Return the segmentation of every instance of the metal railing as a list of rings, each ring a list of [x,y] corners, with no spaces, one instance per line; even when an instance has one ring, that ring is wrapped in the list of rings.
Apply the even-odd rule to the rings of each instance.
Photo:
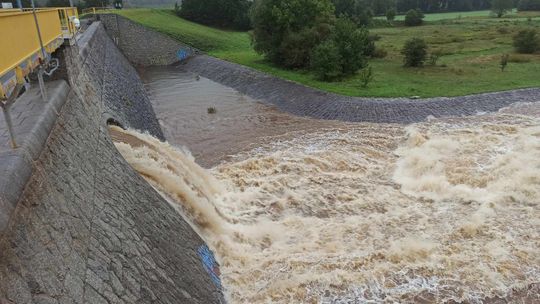
[[[59,66],[59,60],[51,56],[66,40],[72,42],[77,32],[78,13],[76,8],[71,7],[51,8],[0,9],[0,38],[2,42],[0,49],[0,106],[4,114],[5,120],[9,132],[12,148],[17,147],[12,127],[9,109],[16,99],[26,82],[25,77],[37,69],[37,73],[42,99],[47,101],[47,94],[42,75],[51,75]]]
[[[41,8],[35,10],[35,18],[32,9],[0,9],[0,38],[2,42],[0,49],[0,99],[7,99],[16,84],[24,81],[20,77],[24,77],[35,69],[41,63],[47,60],[51,53],[63,44],[64,39],[72,39],[78,30],[73,23],[73,19],[78,17],[77,8]]]

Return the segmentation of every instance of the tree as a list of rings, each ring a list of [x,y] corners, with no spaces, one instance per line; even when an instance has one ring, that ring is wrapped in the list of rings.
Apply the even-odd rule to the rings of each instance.
[[[311,58],[311,66],[320,79],[326,80],[330,80],[354,74],[360,69],[364,68],[367,64],[367,58],[371,49],[371,42],[368,31],[364,28],[359,28],[349,17],[342,17],[337,20],[331,36],[329,39],[323,42],[314,49]]]
[[[183,0],[178,15],[189,20],[200,23],[213,26],[234,28],[239,29],[248,29],[250,26],[248,13],[251,3],[249,0],[206,0],[202,1],[198,0]]]
[[[540,0],[521,0],[518,5],[518,10],[523,11],[540,11]]]
[[[335,19],[333,6],[330,0],[258,0],[252,5],[251,18],[253,27],[252,40],[255,51],[263,55],[274,63],[291,68],[299,68],[309,66],[312,49],[330,36]]]
[[[405,16],[405,25],[410,26],[417,26],[422,24],[423,22],[424,15],[420,10],[416,9],[410,9]]]
[[[84,3],[85,3],[85,7],[105,7],[109,5],[110,1],[111,0],[85,0]]]
[[[31,1],[29,0],[22,0],[21,3],[24,8],[30,8],[31,6]],[[16,0],[13,0],[9,2],[13,3],[12,4],[13,8],[18,8],[18,4]],[[35,3],[36,8],[37,7],[42,6],[38,4],[40,3]]]
[[[70,5],[69,0],[48,0],[46,6],[49,7],[69,7]]]
[[[370,56],[373,51],[372,48],[372,43],[369,36],[369,32],[364,27],[359,28],[348,18],[339,18],[336,23],[333,38],[337,46],[342,59],[342,71],[344,75],[351,75],[355,73],[360,69],[366,66],[367,62],[367,56]]]
[[[391,8],[387,10],[386,15],[386,19],[389,21],[393,21],[395,18],[396,14],[397,14],[395,9],[393,8]]]
[[[499,18],[500,18],[513,8],[513,4],[514,6],[513,0],[492,0],[492,5],[491,9],[494,14]]]
[[[326,81],[333,80],[341,76],[342,74],[341,68],[342,64],[342,58],[339,52],[338,48],[333,40],[326,40],[314,48],[311,58],[311,67],[314,72],[319,79]]]
[[[540,37],[535,29],[529,29],[523,30],[514,36],[513,40],[513,44],[516,49],[519,53],[525,53],[530,54],[534,53],[540,49]]]
[[[408,40],[407,40],[401,52],[404,56],[404,65],[408,67],[417,67],[422,66],[426,59],[427,53],[427,45],[423,39],[419,38],[413,38]]]
[[[373,17],[373,5],[368,2],[370,0],[331,0],[335,7],[335,13],[336,17],[340,17],[344,16],[348,17],[354,21],[357,25],[361,25],[366,26],[370,24]]]

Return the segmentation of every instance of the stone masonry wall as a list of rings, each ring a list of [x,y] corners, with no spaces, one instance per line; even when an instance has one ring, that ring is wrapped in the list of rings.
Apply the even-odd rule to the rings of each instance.
[[[71,63],[70,82],[74,85],[51,133],[41,155],[35,163],[35,173],[28,183],[0,244],[0,303],[219,303],[223,301],[220,290],[210,277],[197,254],[204,242],[169,204],[127,164],[117,151],[109,137],[106,120],[112,118],[127,126],[142,126],[139,121],[148,120],[149,128],[141,128],[157,135],[161,134],[156,121],[152,122],[150,108],[145,108],[144,90],[136,94],[130,86],[115,86],[114,80],[126,81],[135,80],[135,91],[139,85],[132,69],[121,66],[125,61],[103,30],[96,24],[93,28],[92,38],[80,52],[88,55],[84,61],[74,59]],[[123,96],[135,108],[130,115],[124,115],[118,99],[124,102]]]
[[[116,43],[120,49],[133,64],[142,66],[159,65],[169,65],[185,59],[197,53],[197,50],[188,46],[165,35],[149,29],[130,20],[116,14],[101,14],[97,17],[103,24],[107,32]]]

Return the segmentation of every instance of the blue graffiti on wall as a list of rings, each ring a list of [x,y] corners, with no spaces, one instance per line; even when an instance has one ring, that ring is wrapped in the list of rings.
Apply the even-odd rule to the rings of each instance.
[[[189,55],[189,54],[186,50],[182,49],[181,49],[177,51],[177,57],[179,60],[183,60],[187,58]]]
[[[220,289],[222,288],[220,277],[219,279],[220,272],[219,265],[216,261],[212,252],[205,243],[199,247],[197,251],[201,259],[203,266],[210,276],[215,285]]]

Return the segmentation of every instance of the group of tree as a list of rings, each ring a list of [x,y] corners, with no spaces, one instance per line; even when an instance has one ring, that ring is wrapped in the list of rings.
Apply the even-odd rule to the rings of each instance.
[[[523,11],[540,11],[540,0],[520,0],[518,6],[518,10]]]
[[[336,11],[339,11],[337,3],[345,3],[348,7],[350,2],[356,3],[355,5],[369,9],[371,14],[376,15],[385,15],[388,10],[393,9],[400,13],[405,13],[412,9],[418,9],[426,13],[462,11],[485,10],[491,7],[491,0],[335,0],[333,1],[336,5]],[[538,1],[536,0],[521,0],[524,1]]]
[[[353,74],[367,65],[367,58],[374,52],[374,44],[366,28],[360,26],[347,14],[336,17],[335,8],[330,0],[256,0],[251,14],[253,29],[252,34],[253,44],[256,51],[262,54],[269,60],[278,65],[288,68],[304,68],[313,70],[321,79],[330,80]]]
[[[251,28],[248,14],[252,1],[248,0],[183,0],[180,6],[176,5],[175,10],[179,16],[192,21],[207,25],[227,28],[231,28],[243,30]]]

